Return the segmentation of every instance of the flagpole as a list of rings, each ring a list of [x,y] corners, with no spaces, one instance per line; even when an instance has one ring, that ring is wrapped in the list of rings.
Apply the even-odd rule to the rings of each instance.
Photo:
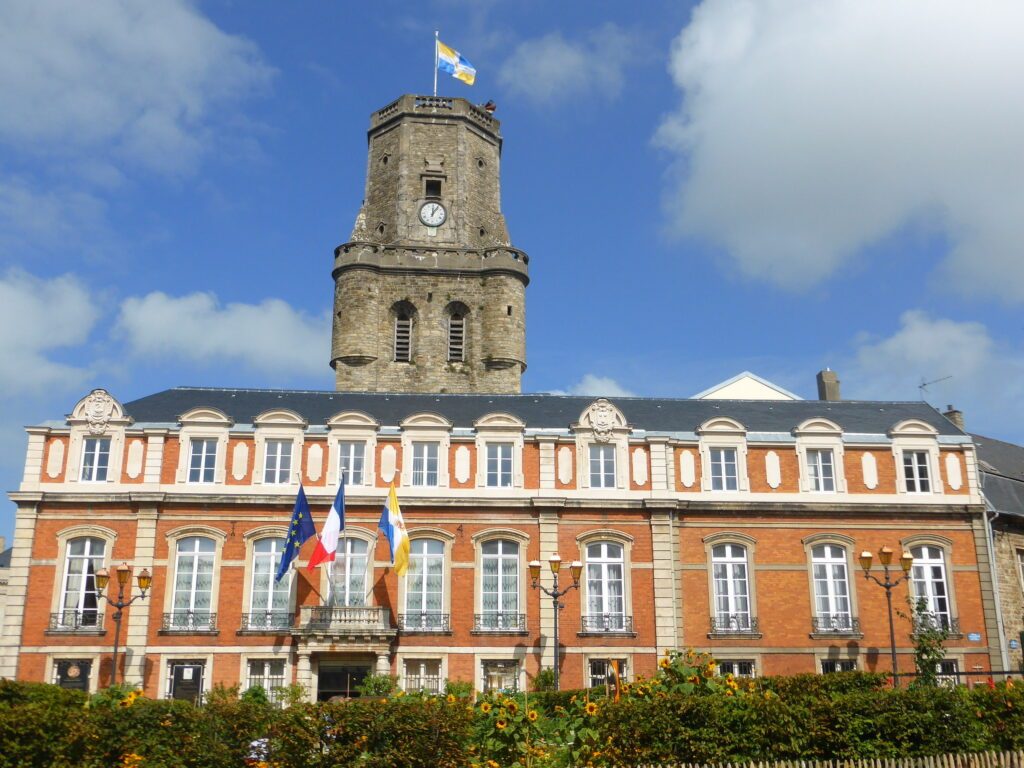
[[[437,95],[437,81],[438,61],[439,47],[438,49],[439,37],[439,31],[435,29],[435,50],[434,65],[433,78],[434,76],[433,93],[435,98]]]

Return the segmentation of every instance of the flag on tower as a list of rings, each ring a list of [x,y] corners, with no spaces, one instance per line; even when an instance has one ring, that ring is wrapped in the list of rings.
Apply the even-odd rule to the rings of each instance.
[[[408,536],[400,509],[394,484],[392,484],[384,506],[378,527],[385,535],[389,541],[393,566],[397,575],[400,577],[405,575],[408,565],[410,545]]]
[[[312,518],[310,508],[303,489],[300,484],[282,556],[275,578],[275,582],[280,581],[298,555],[303,543],[315,535],[315,528]]]
[[[336,553],[340,531],[344,530],[345,524],[344,478],[342,478],[336,497],[331,507],[314,550],[310,558],[307,569],[311,571],[322,562],[334,562]]]
[[[437,68],[464,82],[468,85],[473,85],[477,71],[468,60],[457,51],[436,39],[436,52]]]

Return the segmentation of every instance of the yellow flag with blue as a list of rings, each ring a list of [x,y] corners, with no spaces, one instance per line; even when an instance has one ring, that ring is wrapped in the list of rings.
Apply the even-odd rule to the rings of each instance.
[[[392,484],[382,512],[378,527],[385,535],[389,541],[392,558],[392,563],[396,574],[400,577],[404,576],[408,567],[410,544],[408,535],[400,509],[394,484]]]
[[[437,68],[464,82],[468,85],[473,85],[477,71],[468,60],[457,51],[436,39],[437,53]]]

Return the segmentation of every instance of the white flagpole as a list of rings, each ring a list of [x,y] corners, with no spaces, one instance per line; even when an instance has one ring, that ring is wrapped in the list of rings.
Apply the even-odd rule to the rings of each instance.
[[[439,50],[438,44],[439,42],[439,31],[435,29],[435,46],[434,69],[433,75],[434,77],[433,94],[435,98],[437,95],[437,78]]]

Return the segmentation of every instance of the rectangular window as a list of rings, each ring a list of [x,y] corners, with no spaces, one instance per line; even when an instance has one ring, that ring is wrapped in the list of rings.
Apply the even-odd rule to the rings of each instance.
[[[83,456],[80,480],[84,482],[103,482],[107,480],[109,463],[110,446],[111,440],[107,438],[85,438],[83,445]]]
[[[291,472],[291,457],[293,444],[291,440],[266,440],[264,479],[265,484],[288,484]]]
[[[441,662],[437,660],[421,659],[410,659],[405,661],[404,668],[404,680],[403,687],[406,692],[415,692],[420,691],[430,694],[439,694],[442,690],[440,672]]]
[[[424,188],[425,192],[425,197],[430,198],[440,198],[442,191],[442,179],[433,179],[429,178],[425,180]]]
[[[251,591],[250,610],[247,627],[254,630],[280,629],[290,626],[291,618],[289,611],[291,582],[290,578],[284,577],[278,582],[274,578],[279,566],[285,546],[285,539],[267,537],[257,540],[253,546],[253,570]]]
[[[54,683],[62,688],[85,691],[89,691],[92,661],[83,659],[67,659],[55,661],[55,676]]]
[[[172,661],[168,663],[167,692],[167,698],[191,701],[197,704],[201,701],[204,691],[205,661]]]
[[[519,612],[519,544],[508,540],[492,540],[483,543],[481,550],[481,613],[478,617],[476,626],[481,630],[516,630],[521,628]]]
[[[339,607],[358,606],[366,605],[367,590],[366,585],[368,558],[368,545],[366,541],[342,535],[332,570],[331,598],[334,605]]]
[[[834,544],[824,544],[812,547],[812,573],[814,586],[816,611],[815,615],[814,632],[850,632],[854,629],[847,574],[847,557],[845,548]]]
[[[607,445],[591,445],[589,451],[590,477],[590,488],[614,488],[616,471],[615,462],[615,446]]]
[[[413,442],[412,447],[413,453],[412,486],[429,487],[434,487],[438,485],[438,462],[439,444],[435,442]]]
[[[249,660],[248,665],[247,689],[261,687],[272,704],[281,705],[281,690],[285,685],[285,660]]]
[[[944,659],[937,663],[936,667],[938,674],[937,682],[941,685],[949,687],[955,687],[959,682],[959,667],[957,659]]]
[[[719,660],[717,663],[719,674],[723,676],[731,673],[735,677],[740,677],[751,678],[755,677],[756,668],[753,660]]]
[[[916,616],[915,622],[925,621],[945,629],[951,629],[953,624],[946,575],[944,551],[936,546],[925,545],[910,549],[914,559],[911,571],[911,580],[915,600],[924,600],[927,616]]]
[[[215,472],[217,445],[217,439],[191,439],[190,446],[189,483],[213,483],[215,479]]]
[[[73,630],[81,628],[95,628],[102,625],[102,618],[99,609],[100,598],[95,582],[95,573],[103,567],[105,546],[105,542],[99,538],[85,537],[72,539],[68,543],[65,558],[64,576],[60,607],[62,612],[56,616],[53,624],[54,628]]]
[[[518,690],[519,665],[515,660],[484,660],[482,664],[483,690],[485,693],[500,692],[514,692]]]
[[[821,669],[823,674],[827,674],[831,673],[856,671],[857,667],[857,660],[847,659],[843,660],[829,659],[823,659],[821,662]]]
[[[366,442],[357,442],[341,441],[339,445],[339,478],[344,480],[346,485],[362,485],[364,481],[364,467]]]
[[[714,632],[751,632],[754,628],[750,610],[750,604],[746,548],[738,544],[724,544],[714,546],[712,550],[712,561],[715,605]]]
[[[600,659],[590,659],[589,664],[589,687],[593,688],[609,686],[614,687],[616,669],[620,682],[625,682],[627,678],[626,659],[622,658],[613,659],[604,658]]]
[[[587,613],[583,618],[583,630],[590,632],[620,632],[629,630],[631,626],[625,614],[625,573],[624,550],[621,544],[608,541],[590,543],[586,550],[586,589]]]
[[[810,491],[819,492],[835,492],[835,487],[833,457],[833,451],[828,449],[807,450],[807,467]]]
[[[404,629],[416,631],[447,631],[449,616],[442,612],[444,608],[444,544],[438,539],[414,539],[410,545],[410,558],[406,578],[406,613],[404,619]]]
[[[928,451],[903,451],[903,465],[907,493],[930,493]]]
[[[488,487],[511,487],[513,483],[513,443],[487,443],[486,449],[487,461],[486,483]]]
[[[733,491],[738,490],[737,454],[736,448],[711,448],[709,452],[710,458],[711,489],[718,491]]]
[[[189,537],[178,540],[176,555],[174,590],[172,602],[173,612],[169,615],[166,628],[173,631],[207,631],[215,628],[215,617],[212,613],[212,604],[215,546],[214,539],[202,537]]]

